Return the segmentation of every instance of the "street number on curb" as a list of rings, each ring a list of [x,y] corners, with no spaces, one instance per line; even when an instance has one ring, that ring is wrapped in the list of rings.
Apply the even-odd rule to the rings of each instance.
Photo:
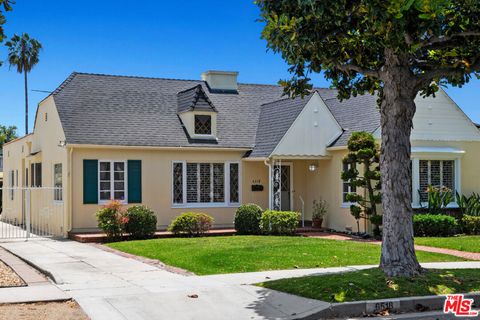
[[[377,313],[387,309],[391,311],[395,311],[399,309],[400,307],[400,300],[384,300],[386,301],[369,302],[367,303],[366,308],[367,313]]]

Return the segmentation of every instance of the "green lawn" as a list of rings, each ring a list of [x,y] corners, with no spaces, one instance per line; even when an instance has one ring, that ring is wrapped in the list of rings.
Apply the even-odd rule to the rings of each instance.
[[[259,286],[310,298],[331,302],[340,302],[402,297],[413,296],[438,295],[442,294],[476,292],[480,291],[480,269],[473,269],[429,270],[426,274],[412,278],[386,278],[379,268],[345,273],[276,280],[262,283]]]
[[[441,248],[445,248],[463,251],[480,253],[480,236],[458,236],[456,237],[445,237],[441,238],[431,237],[419,237],[415,238],[415,244],[436,247]]]
[[[259,271],[284,269],[326,267],[354,265],[376,264],[379,262],[380,246],[372,244],[347,241],[341,241],[299,237],[253,236],[228,236],[226,237],[179,238],[119,242],[107,244],[112,248],[129,253],[153,259],[157,259],[167,264],[188,270],[200,275]],[[463,259],[451,256],[424,252],[416,252],[421,262],[452,261],[462,261]]]

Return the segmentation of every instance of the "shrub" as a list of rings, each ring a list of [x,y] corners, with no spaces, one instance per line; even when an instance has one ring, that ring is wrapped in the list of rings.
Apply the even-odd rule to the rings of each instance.
[[[234,222],[235,228],[238,234],[260,234],[260,221],[262,214],[262,209],[258,205],[254,204],[244,204],[239,207],[236,211]]]
[[[128,221],[125,226],[125,231],[130,234],[133,238],[138,239],[143,239],[148,238],[153,236],[156,230],[157,218],[153,211],[144,206],[136,205],[138,206],[133,206],[127,209],[126,216]]]
[[[128,219],[125,215],[125,211],[121,202],[119,201],[113,200],[109,202],[99,210],[97,211],[96,216],[99,228],[103,230],[109,239],[110,240],[117,239],[121,237]]]
[[[214,219],[209,215],[204,213],[186,212],[188,213],[183,213],[172,221],[168,229],[170,231],[176,235],[201,236],[205,234],[211,227],[214,221]]]
[[[413,220],[414,236],[432,236],[437,237],[446,236],[450,236],[455,234],[457,230],[458,224],[456,219],[450,216],[444,215],[425,214],[421,215],[414,215]]]
[[[480,235],[480,216],[478,216],[464,215],[462,219],[463,230],[466,234],[473,235]]]
[[[286,211],[282,211],[266,210],[262,215],[260,224],[260,228],[264,234],[285,235],[290,235],[294,234],[298,225],[300,214],[296,212]]]

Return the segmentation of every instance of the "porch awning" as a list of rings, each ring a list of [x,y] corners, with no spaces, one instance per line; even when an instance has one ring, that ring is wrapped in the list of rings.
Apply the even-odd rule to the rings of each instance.
[[[418,153],[441,154],[452,154],[461,155],[465,154],[465,151],[463,150],[451,147],[412,147],[411,149],[411,153],[414,154]]]

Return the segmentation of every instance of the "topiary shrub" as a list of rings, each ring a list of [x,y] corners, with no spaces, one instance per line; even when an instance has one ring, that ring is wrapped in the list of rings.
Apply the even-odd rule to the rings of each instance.
[[[456,234],[458,226],[457,220],[451,216],[443,215],[425,214],[420,215],[414,215],[413,220],[414,236],[430,236],[437,237],[450,236]]]
[[[214,221],[213,217],[205,213],[187,212],[188,213],[183,213],[172,221],[168,229],[170,231],[176,235],[197,236],[201,236],[205,234],[211,227]]]
[[[125,231],[130,234],[132,238],[137,239],[142,239],[149,238],[153,236],[156,230],[157,218],[154,212],[146,207],[139,205],[129,207],[125,215],[127,218],[127,222],[125,226]]]
[[[464,215],[462,219],[462,224],[464,233],[471,235],[480,235],[480,216],[478,216]]]
[[[267,210],[261,215],[260,227],[261,231],[266,234],[277,235],[291,235],[295,234],[296,229],[298,226],[300,215],[299,213],[290,211],[281,211]]]
[[[258,234],[261,232],[260,227],[260,221],[262,214],[262,209],[258,205],[254,204],[244,204],[239,207],[236,211],[234,222],[234,226],[238,234],[248,235],[246,234]]]
[[[107,236],[109,240],[115,240],[121,237],[128,219],[125,215],[125,211],[123,205],[120,201],[112,200],[105,205],[99,210],[97,211],[96,216],[99,228],[103,230]]]

